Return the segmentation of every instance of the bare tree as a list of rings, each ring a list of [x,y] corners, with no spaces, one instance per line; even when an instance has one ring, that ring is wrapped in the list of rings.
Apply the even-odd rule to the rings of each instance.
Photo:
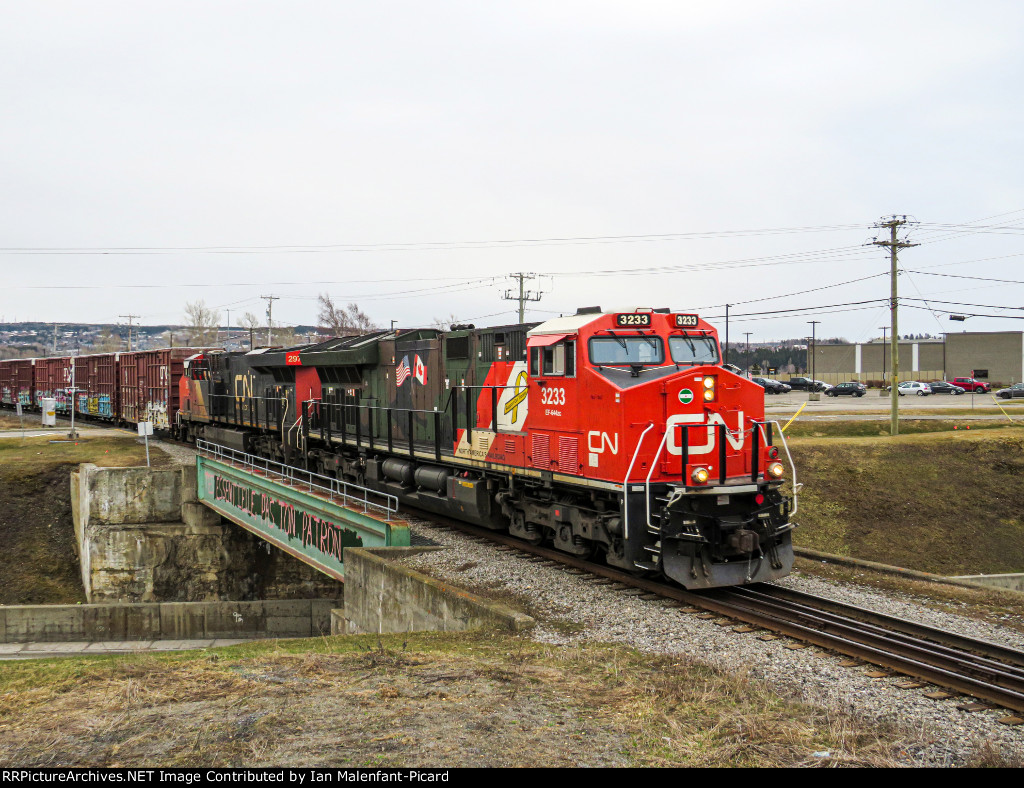
[[[460,323],[460,319],[453,313],[450,313],[447,318],[443,318],[435,317],[432,322],[430,327],[442,331],[447,331],[451,330],[451,326]]]
[[[189,330],[189,342],[194,346],[205,346],[213,344],[217,338],[217,327],[220,317],[220,313],[207,307],[204,301],[188,302],[185,307],[186,326]]]
[[[114,333],[111,329],[105,328],[100,333],[92,348],[93,352],[106,353],[120,351],[124,346],[123,340],[119,335]]]
[[[260,327],[260,322],[258,317],[254,313],[246,311],[239,320],[238,323],[241,328],[249,332],[249,344],[250,350],[256,344],[255,339],[256,333]]]
[[[379,328],[370,317],[360,310],[357,304],[353,302],[344,308],[336,306],[328,293],[321,293],[318,297],[318,323],[321,329],[335,336],[346,336],[357,335],[373,331]]]

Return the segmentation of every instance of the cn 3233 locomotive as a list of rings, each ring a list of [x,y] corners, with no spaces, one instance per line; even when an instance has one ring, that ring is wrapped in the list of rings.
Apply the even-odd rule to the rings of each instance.
[[[787,575],[793,563],[790,514],[793,500],[784,494],[783,435],[764,419],[764,389],[722,365],[716,330],[697,316],[660,310],[606,312],[593,308],[538,324],[384,331],[293,348],[197,354],[186,362],[175,429],[181,437],[209,441],[394,494],[407,505],[469,521],[577,555],[600,557],[617,568],[660,573],[690,589],[758,582]]]

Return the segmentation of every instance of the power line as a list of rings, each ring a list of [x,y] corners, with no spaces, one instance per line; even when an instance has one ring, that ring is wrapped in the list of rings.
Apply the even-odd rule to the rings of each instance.
[[[1011,280],[962,275],[958,275],[907,269],[902,269],[910,273],[943,277],[993,282],[997,283],[1024,284],[1023,280]]]
[[[527,245],[615,243],[668,240],[676,240],[794,234],[860,229],[862,224],[839,224],[835,225],[661,233],[601,236],[575,236],[505,239],[445,241],[391,242],[367,244],[340,243],[332,244],[234,245],[116,247],[0,247],[0,254],[147,254],[188,252],[193,253],[268,253],[354,251],[392,251],[434,249],[496,247]]]

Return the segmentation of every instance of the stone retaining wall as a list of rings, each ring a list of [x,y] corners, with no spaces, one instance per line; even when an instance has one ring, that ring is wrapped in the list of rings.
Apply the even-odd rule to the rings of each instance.
[[[520,631],[534,626],[535,620],[505,605],[482,598],[448,583],[437,580],[400,563],[401,558],[437,548],[407,547],[388,548],[346,548],[344,555],[346,574],[344,610],[332,610],[331,621],[332,634],[383,633],[422,631],[456,631],[489,627],[512,631]]]
[[[209,602],[16,606],[0,606],[0,643],[80,641],[118,641],[206,639],[210,638],[305,637],[329,634],[331,626],[331,610],[342,602],[336,599],[284,600],[241,602]]]
[[[263,598],[328,598],[340,595],[340,584],[256,538],[244,530],[222,520],[218,514],[198,501],[196,468],[194,463],[171,469],[140,468],[102,468],[85,463],[71,474],[72,512],[84,591],[89,603],[189,602]]]

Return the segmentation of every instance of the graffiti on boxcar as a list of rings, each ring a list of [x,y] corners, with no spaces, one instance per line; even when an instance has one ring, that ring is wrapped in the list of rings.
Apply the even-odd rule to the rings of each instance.
[[[146,407],[145,420],[153,423],[154,429],[169,429],[169,422],[166,403],[160,402],[147,402]]]
[[[109,418],[113,418],[113,411],[110,394],[102,394],[88,397],[85,410],[82,410],[81,405],[78,409],[91,415]],[[80,404],[82,400],[82,395],[80,395]]]

